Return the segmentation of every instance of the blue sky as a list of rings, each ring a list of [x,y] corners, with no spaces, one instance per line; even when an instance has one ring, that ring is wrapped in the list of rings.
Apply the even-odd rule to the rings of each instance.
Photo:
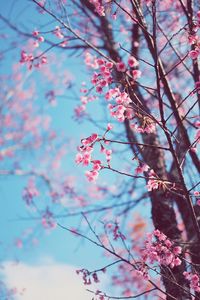
[[[2,244],[0,255],[6,281],[9,285],[25,284],[32,292],[28,295],[18,296],[17,300],[35,300],[39,288],[44,294],[43,299],[48,300],[54,299],[46,295],[46,281],[41,285],[42,273],[49,273],[49,282],[56,282],[58,289],[63,286],[63,298],[65,291],[65,281],[60,282],[56,279],[66,271],[68,285],[72,286],[76,285],[76,278],[69,276],[77,268],[87,268],[91,270],[103,267],[108,261],[103,255],[100,249],[84,240],[73,236],[58,226],[49,233],[41,229],[37,220],[32,219],[34,212],[27,209],[22,198],[22,192],[27,183],[27,176],[5,176],[0,178],[0,201],[1,205],[0,216],[0,240]],[[36,105],[42,113],[46,113],[52,117],[52,126],[59,136],[59,143],[62,143],[62,139],[67,141],[67,152],[62,162],[62,176],[77,176],[76,186],[84,195],[87,185],[83,168],[76,166],[74,160],[77,145],[80,143],[80,139],[88,136],[95,131],[102,133],[102,129],[95,128],[94,124],[86,122],[81,124],[74,121],[72,117],[75,103],[72,98],[78,99],[81,82],[86,80],[85,69],[78,54],[73,57],[61,56],[60,52],[56,51],[58,59],[62,61],[63,70],[69,72],[70,76],[76,81],[76,85],[71,91],[67,86],[62,96],[58,97],[57,106],[53,108],[45,102],[44,95],[47,88],[46,82],[37,71],[33,71],[29,80],[33,79],[37,86],[37,94]],[[11,1],[7,3],[1,0],[1,13],[22,30],[30,33],[37,28],[36,24],[41,22],[41,16],[33,8],[33,4],[26,0]],[[1,62],[1,69],[0,74],[11,74],[13,62],[19,62],[20,52],[27,40],[25,39],[9,51],[5,53],[4,58]],[[33,166],[37,170],[42,170],[43,166],[37,155],[31,152],[26,155],[21,163],[26,170]],[[9,36],[5,43],[4,38],[0,38],[0,45],[3,49],[7,49],[12,39],[16,41],[16,32],[6,29],[3,24],[0,30]],[[60,224],[70,227],[80,227],[80,216],[57,219]],[[87,110],[92,114],[95,110],[95,116],[99,120],[106,116],[104,110],[92,103]],[[110,173],[106,171],[100,177],[100,182],[103,186],[108,183],[113,184],[116,178]],[[70,300],[86,300],[92,297],[81,294],[74,295],[73,289],[69,289],[70,293]],[[98,220],[101,215],[91,215],[92,225],[96,222],[97,230],[101,231],[101,224]],[[42,195],[37,199],[45,204],[47,190],[45,186],[41,187]],[[24,244],[21,250],[15,247],[15,239],[23,237]],[[32,238],[37,238],[39,242],[35,247],[29,242]],[[57,147],[48,158],[53,161]],[[33,228],[33,232],[26,237],[27,228]],[[131,161],[131,155],[128,151],[126,159]],[[122,160],[117,164],[120,168],[124,157],[122,152]],[[6,160],[6,164],[0,167],[10,166],[10,162]],[[33,284],[31,288],[28,278],[32,278]],[[106,199],[105,204],[111,203],[112,199]],[[107,124],[98,122],[104,129]],[[21,262],[14,266],[12,260]],[[118,185],[122,184],[122,180],[118,177]],[[52,70],[58,71],[55,63]],[[106,281],[104,277],[102,285],[106,286]],[[26,280],[24,273],[30,274]],[[119,127],[119,135],[121,131],[119,125],[113,124]],[[114,151],[118,151],[118,147],[114,147]],[[114,158],[112,162],[118,163]],[[139,191],[143,193],[143,187]],[[147,209],[143,209],[144,215]],[[37,183],[42,185],[41,180]],[[22,66],[22,71],[26,68]]]
[[[6,281],[11,286],[22,282],[30,288],[30,284],[22,276],[24,272],[31,273],[38,265],[38,278],[33,280],[33,286],[35,283],[35,289],[31,296],[27,294],[15,299],[35,299],[35,294],[39,288],[45,299],[51,299],[50,296],[46,297],[45,285],[38,287],[38,282],[41,281],[40,272],[49,272],[53,275],[51,280],[55,282],[54,273],[58,276],[62,276],[66,266],[66,273],[68,277],[68,284],[76,284],[75,274],[70,275],[77,268],[81,268],[86,267],[90,268],[101,267],[105,261],[98,249],[92,245],[78,239],[62,229],[58,227],[49,234],[41,230],[41,226],[37,228],[34,220],[28,220],[24,221],[20,218],[28,217],[29,213],[22,199],[22,191],[27,182],[27,178],[18,176],[7,176],[0,178],[0,202],[1,206],[0,215],[0,240],[2,244],[0,255]],[[80,125],[76,123],[72,120],[73,110],[73,101],[69,99],[70,95],[66,89],[65,96],[58,101],[58,105],[54,108],[48,108],[47,111],[52,117],[52,126],[59,132],[63,132],[63,136],[69,136],[73,137],[72,153],[67,153],[68,157],[63,166],[63,172],[67,172],[70,176],[75,169],[75,174],[81,171],[74,164],[74,157],[76,153],[76,144],[78,145],[81,136]],[[32,32],[38,20],[38,15],[33,8],[32,4],[25,0],[18,1],[1,1],[1,14],[6,17],[14,24],[20,24],[21,28],[27,27],[23,30]],[[15,60],[19,60],[21,48],[17,48],[6,53],[4,58],[1,62],[1,73],[8,74],[12,73],[12,65]],[[17,237],[21,237],[23,233],[28,228],[34,228],[34,232],[33,237],[38,238],[39,242],[37,246],[32,247],[27,239],[22,249],[17,249],[14,244]],[[72,76],[84,77],[76,60],[71,59],[65,67],[69,69],[69,73],[73,69]],[[72,288],[68,288],[70,295],[70,299],[78,300],[81,299],[91,299],[89,295],[84,296],[80,293],[74,293]],[[59,222],[72,227],[76,227],[80,219],[75,217]],[[20,264],[18,269],[13,268],[11,261],[19,260]],[[90,134],[91,126],[82,124],[82,129]],[[9,42],[7,39],[7,46],[2,38],[0,42],[2,49],[7,49]],[[6,29],[5,33],[14,38],[16,34],[12,31]],[[57,286],[64,288],[65,282],[59,283],[57,278]],[[86,183],[83,173],[82,175],[82,186]],[[30,163],[27,158],[26,164]],[[63,298],[65,290],[63,288]],[[71,281],[71,275],[74,280]],[[80,287],[78,283],[77,290]],[[43,88],[41,83],[41,89]]]

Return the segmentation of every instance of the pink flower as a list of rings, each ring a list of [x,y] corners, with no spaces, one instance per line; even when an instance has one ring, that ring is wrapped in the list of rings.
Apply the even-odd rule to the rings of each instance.
[[[177,266],[181,265],[182,262],[180,258],[176,257],[174,260],[174,265]]]
[[[78,164],[82,162],[83,158],[82,154],[78,153],[79,154],[76,154],[75,162]]]
[[[199,51],[195,50],[191,50],[189,53],[189,57],[194,60],[195,59],[198,57],[199,53]]]
[[[104,60],[100,58],[99,57],[96,61],[99,66],[100,66],[104,65]]]
[[[89,182],[92,182],[97,180],[99,174],[98,171],[94,170],[92,171],[86,171],[85,174]]]
[[[46,229],[54,229],[56,227],[56,223],[54,219],[53,218],[53,214],[47,209],[45,213],[43,214],[41,222],[42,222],[42,226]]]
[[[39,43],[40,42],[44,42],[44,38],[45,37],[41,36],[39,37],[38,38]]]
[[[113,63],[112,62],[108,62],[107,61],[106,66],[108,69],[112,69],[113,67]]]
[[[190,288],[197,292],[200,292],[200,286],[199,281],[200,281],[199,277],[195,272],[195,274],[188,272],[183,272],[183,274],[185,277],[190,283]]]
[[[119,72],[125,72],[126,70],[126,65],[122,62],[120,62],[116,64],[116,67]]]
[[[107,131],[111,131],[109,130],[113,129],[113,127],[109,122],[107,125]]]
[[[101,161],[99,160],[94,160],[93,162],[92,160],[93,166],[93,170],[98,171],[101,169]]]
[[[32,31],[34,32],[32,33],[34,37],[37,37],[39,35],[39,31],[35,30],[36,31]]]
[[[149,170],[149,166],[145,164],[138,166],[135,170],[136,174],[141,174],[139,173],[147,172]]]
[[[46,64],[47,62],[47,57],[46,56],[42,56],[41,60],[41,64]]]
[[[173,253],[176,255],[178,255],[182,253],[182,248],[179,246],[175,246],[173,249]]]
[[[136,80],[141,77],[141,71],[139,70],[133,70],[132,73],[133,79]]]
[[[111,15],[113,16],[111,16],[113,20],[116,20],[117,18],[117,14],[115,13],[113,14]]]
[[[96,89],[97,94],[98,93],[102,93],[103,90],[101,86],[97,86]]]
[[[130,56],[128,60],[128,65],[132,68],[137,66],[138,65],[138,61],[134,58],[136,57]]]
[[[59,26],[56,26],[54,32],[55,36],[59,38],[59,39],[63,39],[64,37],[64,35],[63,35]]]
[[[100,0],[89,0],[89,2],[93,4],[95,8],[95,11],[101,16],[105,16],[105,12],[104,8],[102,4],[102,1]]]
[[[170,267],[170,268],[174,268],[174,267],[179,265],[183,262],[181,260],[176,253],[181,253],[181,249],[178,248],[180,247],[174,247],[173,242],[168,239],[167,236],[158,230],[154,230],[153,234],[149,234],[145,243],[145,248],[142,253],[142,258],[144,263],[146,263],[149,259],[150,263],[152,263],[157,262],[163,265],[171,266]]]
[[[148,179],[147,186],[147,190],[150,191],[154,190],[159,188],[158,181],[155,179],[150,179],[149,181]]]
[[[21,63],[33,61],[33,55],[31,54],[28,55],[26,51],[22,50],[21,53],[21,57],[20,61]]]
[[[200,196],[200,192],[199,191],[195,191],[193,192],[194,196]]]

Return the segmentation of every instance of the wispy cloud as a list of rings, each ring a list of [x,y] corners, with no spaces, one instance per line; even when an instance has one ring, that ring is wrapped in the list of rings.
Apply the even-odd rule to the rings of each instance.
[[[59,264],[55,262],[44,262],[35,266],[22,263],[4,262],[2,271],[6,283],[8,287],[16,287],[20,291],[25,289],[22,295],[18,294],[16,297],[17,300],[91,300],[92,296],[91,294],[87,292],[81,282],[81,278],[77,276],[75,272],[76,268],[72,266],[68,266],[63,264]]]

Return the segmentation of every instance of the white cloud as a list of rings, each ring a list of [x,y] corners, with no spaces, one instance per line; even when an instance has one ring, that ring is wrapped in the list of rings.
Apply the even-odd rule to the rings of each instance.
[[[34,266],[23,263],[4,262],[2,272],[5,278],[5,283],[9,288],[16,287],[19,292],[25,289],[23,295],[17,294],[16,299],[19,300],[91,300],[93,295],[86,291],[81,281],[81,277],[77,276],[75,267],[57,263],[53,262],[44,262],[40,264]]]

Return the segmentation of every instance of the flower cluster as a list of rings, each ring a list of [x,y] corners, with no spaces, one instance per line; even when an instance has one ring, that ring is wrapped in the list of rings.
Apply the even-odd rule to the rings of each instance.
[[[59,39],[63,39],[64,37],[63,33],[62,32],[60,27],[58,26],[56,26],[54,32],[53,32],[55,36]]]
[[[33,199],[38,196],[39,196],[39,192],[35,185],[35,184],[34,180],[30,179],[28,183],[27,187],[24,188],[22,195],[23,199],[26,203],[27,205],[31,205],[33,203]]]
[[[103,167],[101,161],[92,159],[92,155],[94,144],[101,141],[100,137],[95,133],[92,134],[92,135],[85,139],[81,140],[82,145],[78,148],[78,152],[76,156],[75,161],[77,164],[82,164],[83,166],[87,166],[92,163],[92,170],[84,172],[87,178],[90,182],[94,181],[98,178],[99,172]],[[110,166],[112,151],[111,149],[107,149],[100,143],[101,147],[100,148],[100,152],[104,154],[107,162],[108,166]],[[107,125],[107,129],[106,132],[107,132],[112,129],[112,125],[110,123]]]
[[[112,62],[108,62],[102,59],[96,59],[96,61],[97,69],[99,70],[98,74],[97,72],[94,72],[93,76],[91,81],[94,86],[96,86],[96,92],[100,93],[103,92],[103,88],[106,87],[113,82],[113,80],[111,72],[113,67],[113,63]]]
[[[134,111],[130,104],[131,104],[132,101],[128,94],[124,91],[119,91],[121,90],[117,87],[115,88],[109,89],[108,91],[105,95],[105,99],[108,101],[114,100],[116,102],[113,104],[109,103],[108,107],[110,111],[110,115],[115,118],[120,122],[122,122],[126,119],[132,120],[136,118],[137,117],[140,121],[141,125],[140,126],[136,123],[131,123],[130,125],[133,130],[140,133],[151,133],[155,131],[155,123],[148,117],[135,112]]]
[[[148,270],[147,266],[143,263],[141,263],[138,267],[137,265],[137,270],[134,270],[134,274],[137,279],[137,280],[143,278],[141,279],[149,280],[150,278],[149,273],[148,275]]]
[[[113,240],[117,241],[119,238],[123,240],[127,239],[126,238],[125,235],[121,233],[119,226],[117,222],[113,223],[108,222],[110,223],[106,224],[106,228],[108,229],[109,233],[111,233],[113,236]]]
[[[147,183],[147,190],[150,191],[151,191],[161,188],[165,189],[168,183],[169,185],[170,183],[170,182],[157,179],[154,170],[151,169],[148,174],[149,178],[148,182]]]
[[[53,213],[47,208],[43,215],[42,216],[42,221],[41,219],[42,225],[45,229],[54,229],[56,227],[56,223],[53,217]]]
[[[36,60],[36,56],[37,58],[37,62],[35,62],[34,67],[35,67],[39,68],[42,65],[47,63],[47,57],[43,55],[38,55],[38,58],[37,55],[34,57],[34,54],[33,54],[35,50],[34,49],[39,47],[41,43],[45,42],[44,41],[44,37],[41,35],[40,35],[39,31],[35,30],[36,31],[33,31],[32,35],[34,39],[34,41],[30,44],[32,44],[31,48],[32,48],[30,52],[28,51],[30,53],[26,53],[28,52],[24,50],[21,51],[20,63],[25,63],[27,64],[29,69],[31,69],[33,65],[34,60]]]
[[[133,79],[137,80],[136,79],[140,78],[141,74],[142,73],[134,68],[138,67],[139,64],[135,57],[131,56],[129,56],[128,61],[128,65],[131,69],[135,69],[134,70],[132,70],[130,74],[133,78]],[[116,62],[116,67],[118,72],[126,72],[127,70],[126,64],[124,62],[120,61],[117,64]]]
[[[200,192],[198,191],[194,191],[193,194],[196,198],[196,203],[199,207],[200,205]]]
[[[122,122],[126,119],[124,118],[131,119],[133,118],[133,111],[129,105],[131,102],[131,100],[129,96],[125,91],[123,92],[121,92],[119,88],[113,88],[115,89],[111,89],[106,93],[105,97],[107,101],[113,100],[114,99],[115,100],[115,104],[111,104],[109,103],[108,107],[110,111],[110,115],[115,118],[120,122]]]
[[[143,172],[148,172],[148,171],[150,167],[146,164],[144,164],[140,163],[139,165],[135,170],[136,174],[145,173]]]
[[[131,100],[129,96],[126,91],[121,91],[118,87],[114,88],[110,88],[110,86],[114,81],[113,72],[114,67],[119,72],[125,72],[133,81],[138,79],[141,75],[140,70],[136,69],[139,64],[136,58],[130,55],[128,59],[127,66],[124,62],[120,61],[116,63],[106,60],[102,58],[98,58],[94,56],[87,52],[85,55],[85,64],[89,67],[95,71],[92,76],[91,81],[95,89],[98,94],[102,94],[104,92],[105,99],[108,101],[114,100],[116,103],[108,105],[109,110],[112,117],[116,118],[119,122],[123,122],[126,118],[130,120],[136,117],[133,113],[133,108],[130,106]],[[154,131],[155,127],[150,119],[146,117],[144,122],[143,121],[141,126],[134,124],[131,124],[135,131],[148,133]],[[81,99],[82,104],[75,108],[75,113],[77,117],[81,117],[86,109],[86,105],[89,101],[93,101],[96,97],[90,97],[83,95]],[[87,93],[89,90],[84,88],[80,90],[83,93]],[[105,93],[105,88],[109,88],[106,92]],[[143,127],[143,123],[145,124]]]
[[[194,35],[189,35],[188,39],[189,43],[189,44],[194,46],[194,49],[189,52],[189,57],[194,60],[195,59],[197,59],[200,53],[200,40],[198,35],[196,34],[192,34]],[[196,30],[194,31],[197,31],[200,26],[200,11],[198,11],[197,14],[197,19]]]
[[[93,169],[90,171],[86,171],[85,174],[89,182],[97,180],[99,173],[100,168],[101,170],[101,161],[99,160],[92,160],[92,158],[91,154],[93,150],[93,146],[96,141],[98,141],[98,135],[95,133],[93,134],[87,138],[82,140],[82,142],[81,140],[82,146],[79,147],[79,152],[76,156],[75,162],[78,164],[82,163],[84,167],[85,166],[88,166],[91,162],[93,165]]]
[[[40,46],[40,43],[44,42],[44,37],[40,35],[39,31],[35,30],[34,32],[33,30],[33,34],[32,32],[34,39],[35,37],[35,40],[33,44],[36,48]]]
[[[100,168],[101,170],[101,161],[99,160],[94,160],[92,161],[93,165],[93,169],[90,171],[86,171],[85,174],[88,180],[88,181],[93,182],[91,181],[96,181],[96,178],[97,180],[99,173]]]
[[[29,69],[32,69],[33,63],[35,58],[34,57],[32,53],[28,54],[26,51],[22,50],[21,53],[20,63],[27,63]],[[37,63],[34,64],[34,67],[38,67],[36,68],[42,67],[40,66],[47,63],[47,57],[43,55],[41,57],[37,58]]]
[[[95,9],[96,12],[101,16],[105,16],[105,10],[103,4],[102,6],[102,1],[100,0],[89,0],[90,3],[94,5]]]
[[[135,117],[137,117],[140,121],[141,125],[138,125],[136,121],[136,123],[132,123],[131,126],[131,127],[135,132],[140,133],[151,133],[155,132],[156,128],[155,123],[152,119],[146,116],[136,113],[135,112]]]
[[[80,270],[76,270],[76,273],[79,274],[77,275],[82,274],[82,277],[84,285],[89,285],[92,283],[92,279],[94,283],[98,283],[99,281],[98,277],[96,272],[90,272],[86,269],[82,269]]]
[[[21,53],[20,63],[23,63],[32,62],[34,58],[32,54],[28,54],[26,51],[22,50]]]
[[[196,273],[194,274],[190,272],[185,272],[187,271],[183,272],[183,274],[185,277],[190,283],[190,288],[194,290],[194,291],[199,293],[200,291],[200,279],[198,275]]]
[[[109,300],[109,297],[106,296],[105,293],[101,292],[103,291],[98,290],[95,292],[95,296],[98,296],[94,298],[96,299],[94,300]]]
[[[152,169],[151,169],[148,175],[150,175],[148,176],[152,178],[150,179],[149,179],[147,183],[147,187],[148,191],[151,191],[159,188],[159,182],[157,178],[156,180],[156,175]],[[155,178],[155,179],[153,178],[154,176]]]
[[[153,234],[149,234],[147,239],[145,243],[145,248],[142,253],[142,258],[144,262],[145,262],[149,261],[152,265],[152,263],[157,262],[160,264],[174,268],[175,266],[179,266],[181,264],[181,260],[179,256],[182,252],[182,250],[180,246],[175,246],[174,243],[169,240],[166,235],[162,233],[158,230],[154,230]]]

